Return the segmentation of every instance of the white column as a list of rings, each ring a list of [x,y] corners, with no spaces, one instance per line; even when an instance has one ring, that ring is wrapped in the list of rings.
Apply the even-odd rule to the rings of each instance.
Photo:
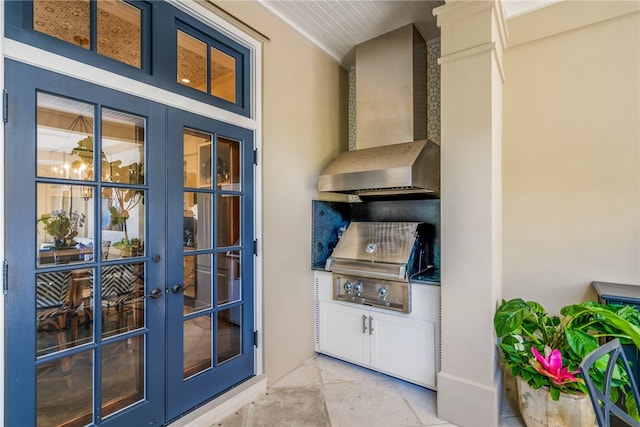
[[[501,170],[502,87],[503,83],[502,52],[506,42],[506,25],[500,0],[486,1],[469,1],[453,0],[434,10],[441,33],[441,208],[441,295],[442,299],[441,336],[441,371],[438,376],[438,417],[460,426],[499,426],[501,386],[498,364],[498,353],[492,319],[502,293]]]

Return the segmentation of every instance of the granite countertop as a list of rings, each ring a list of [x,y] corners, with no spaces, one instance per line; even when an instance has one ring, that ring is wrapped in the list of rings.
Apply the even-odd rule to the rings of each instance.
[[[410,280],[412,284],[421,284],[436,285],[440,285],[440,268],[434,268],[426,271],[426,272],[416,275]]]

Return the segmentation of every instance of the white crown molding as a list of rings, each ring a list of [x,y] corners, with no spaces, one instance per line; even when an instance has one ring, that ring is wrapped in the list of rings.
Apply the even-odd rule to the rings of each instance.
[[[524,15],[549,6],[564,0],[503,0],[502,2],[506,19],[510,19],[519,16]]]

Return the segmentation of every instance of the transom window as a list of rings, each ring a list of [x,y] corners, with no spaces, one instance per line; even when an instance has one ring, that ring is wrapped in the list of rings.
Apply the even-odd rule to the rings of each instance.
[[[147,0],[24,0],[5,2],[5,28],[7,37],[74,60],[119,74],[247,117],[251,116],[250,85],[251,54],[250,49],[178,8],[169,1]]]
[[[142,68],[142,10],[122,0],[116,0],[92,2],[85,0],[62,1],[56,0],[33,0],[33,29],[59,39],[98,53],[137,68]]]
[[[233,103],[236,102],[237,79],[236,74],[236,58],[187,33],[179,28],[177,34],[177,82]]]

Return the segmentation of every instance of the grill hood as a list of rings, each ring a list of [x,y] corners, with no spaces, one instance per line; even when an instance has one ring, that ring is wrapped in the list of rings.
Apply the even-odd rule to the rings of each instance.
[[[351,274],[382,279],[407,281],[410,274],[417,270],[425,259],[424,244],[420,239],[423,224],[415,222],[352,222],[341,237],[332,254],[326,261],[325,269],[334,273]]]
[[[345,152],[333,161],[319,177],[318,186],[318,191],[354,194],[361,196],[385,196],[411,194],[438,194],[440,170],[439,164],[440,154],[440,146],[430,141],[424,140],[420,141],[389,145]]]
[[[356,46],[355,123],[350,121],[350,127],[355,127],[355,150],[343,153],[328,166],[319,177],[318,190],[322,192],[336,192],[368,197],[411,195],[437,195],[439,191],[440,159],[439,146],[427,139],[426,84],[426,44],[416,28],[411,24]]]

